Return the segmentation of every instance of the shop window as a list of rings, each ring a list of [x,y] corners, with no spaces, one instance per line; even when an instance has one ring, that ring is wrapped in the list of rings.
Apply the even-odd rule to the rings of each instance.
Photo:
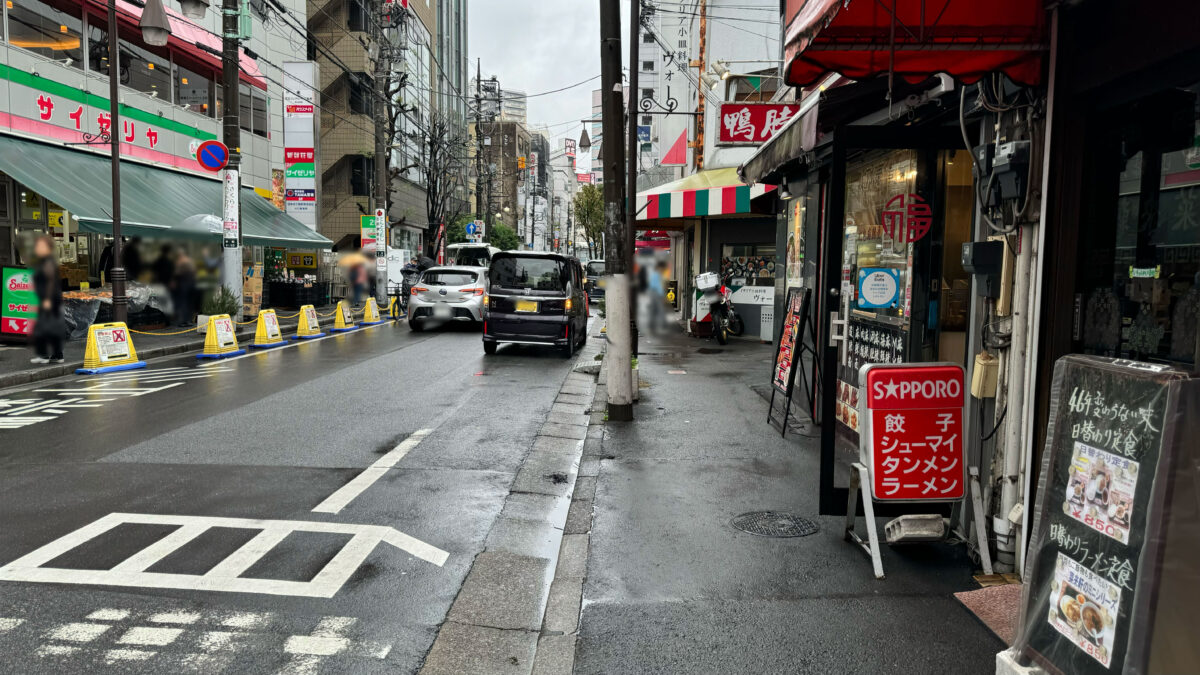
[[[142,92],[170,101],[172,79],[170,61],[168,57],[158,55],[122,39],[120,43],[121,59],[120,84]]]
[[[268,101],[265,92],[253,87],[251,96],[253,129],[252,133],[264,137],[268,136],[269,125],[268,114]]]
[[[212,116],[216,113],[212,106],[213,82],[209,78],[181,66],[175,64],[175,103],[195,113]]]
[[[373,180],[375,165],[374,158],[360,155],[353,158],[351,165],[350,187],[352,196],[369,196]]]
[[[37,0],[13,0],[7,4],[7,34],[9,44],[25,49],[78,68],[83,68],[82,22],[78,7],[73,15],[63,12]]]
[[[776,265],[776,247],[772,245],[740,244],[722,245],[720,268],[721,277],[733,286],[774,285]]]

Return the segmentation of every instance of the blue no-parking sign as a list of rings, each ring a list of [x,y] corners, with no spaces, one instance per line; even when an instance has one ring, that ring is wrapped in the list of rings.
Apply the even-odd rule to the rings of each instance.
[[[197,149],[196,154],[196,158],[199,164],[207,170],[214,172],[220,171],[227,165],[229,158],[229,152],[227,146],[221,142],[216,140],[210,140],[202,143]]]

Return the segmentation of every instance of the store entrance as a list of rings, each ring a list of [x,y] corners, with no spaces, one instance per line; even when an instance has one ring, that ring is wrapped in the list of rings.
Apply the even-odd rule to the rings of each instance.
[[[861,131],[849,126],[836,132],[832,162],[827,169],[829,202],[825,217],[825,236],[821,267],[823,305],[820,309],[822,373],[822,439],[820,512],[832,516],[846,513],[850,463],[857,460],[859,439],[859,368],[870,363],[951,362],[966,365],[970,279],[960,263],[962,243],[971,239],[974,206],[970,155],[961,148],[962,140],[934,132],[903,133],[892,130],[888,138],[910,140],[904,147],[874,145],[869,141],[882,130]]]

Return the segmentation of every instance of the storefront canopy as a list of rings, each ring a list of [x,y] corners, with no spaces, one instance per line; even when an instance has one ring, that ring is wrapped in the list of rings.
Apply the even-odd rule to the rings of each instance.
[[[788,85],[810,86],[831,71],[859,80],[891,72],[912,83],[943,72],[965,82],[973,82],[990,72],[1001,71],[1020,84],[1033,85],[1040,83],[1046,35],[1044,0],[1009,0],[1002,2],[963,0],[786,0],[785,69]]]
[[[637,194],[638,221],[751,213],[751,200],[773,190],[775,186],[757,184],[745,185],[738,176],[736,167],[703,171],[673,182]]]
[[[122,160],[121,176],[122,235],[129,236],[218,240],[220,236],[223,187],[220,181]],[[66,209],[77,221],[80,231],[108,234],[112,232],[111,163],[106,156],[0,135],[0,169],[25,185]],[[298,248],[329,248],[332,242],[276,208],[248,187],[241,190],[243,242],[247,244]]]

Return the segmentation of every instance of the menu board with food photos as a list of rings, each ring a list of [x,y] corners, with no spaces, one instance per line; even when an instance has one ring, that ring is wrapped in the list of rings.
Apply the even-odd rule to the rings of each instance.
[[[1143,673],[1148,660],[1154,597],[1160,590],[1160,564],[1166,539],[1167,508],[1172,466],[1186,441],[1184,431],[1189,422],[1181,407],[1195,401],[1196,381],[1168,366],[1073,354],[1057,361],[1037,506],[1028,558],[1022,621],[1015,648],[1023,660],[1037,662],[1051,674]]]

